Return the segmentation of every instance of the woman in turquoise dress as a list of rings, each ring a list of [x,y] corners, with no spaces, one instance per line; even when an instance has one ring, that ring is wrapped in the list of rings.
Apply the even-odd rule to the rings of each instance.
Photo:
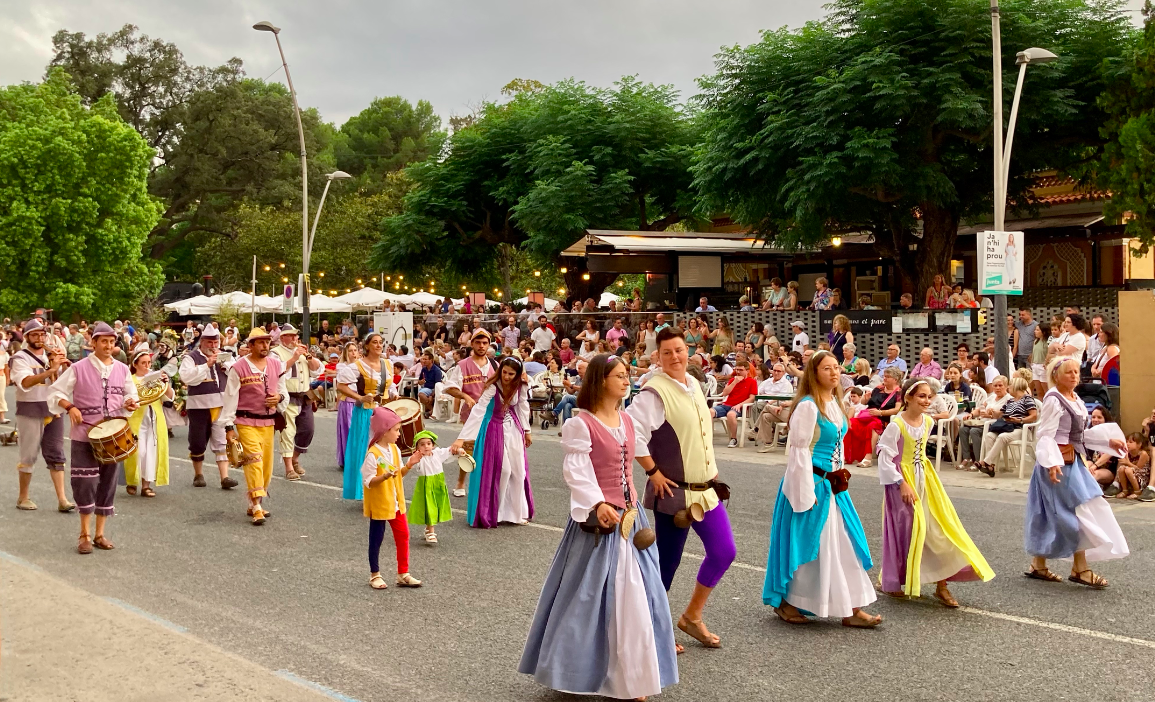
[[[820,617],[841,617],[844,627],[873,628],[883,621],[880,615],[871,615],[862,609],[877,598],[867,572],[873,565],[859,517],[847,489],[850,474],[842,465],[842,439],[848,429],[840,398],[840,365],[829,351],[818,351],[808,363],[798,387],[790,417],[787,470],[779,488],[772,521],[763,599],[785,623],[802,624],[811,621],[804,613]]]
[[[360,468],[370,443],[370,424],[373,411],[380,401],[394,395],[390,374],[383,370],[387,365],[382,357],[383,340],[380,334],[374,333],[369,335],[364,343],[364,355],[344,368],[337,379],[339,392],[354,400],[349,429],[345,445],[344,464],[343,499],[362,500],[363,490]]]

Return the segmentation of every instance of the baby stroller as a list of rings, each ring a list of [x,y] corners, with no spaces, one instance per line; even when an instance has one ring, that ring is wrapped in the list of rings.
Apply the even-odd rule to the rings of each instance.
[[[530,379],[530,390],[529,401],[532,424],[535,416],[540,420],[541,429],[546,430],[552,425],[557,424],[558,420],[554,413],[554,398],[561,389],[554,387],[549,378],[547,372],[543,371]]]

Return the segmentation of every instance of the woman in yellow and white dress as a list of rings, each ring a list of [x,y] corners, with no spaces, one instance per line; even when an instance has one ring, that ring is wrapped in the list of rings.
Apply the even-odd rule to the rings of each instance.
[[[137,451],[124,461],[124,474],[128,494],[135,495],[139,489],[142,497],[155,497],[153,486],[163,486],[169,483],[168,429],[163,408],[164,401],[173,399],[174,393],[170,384],[163,395],[152,403],[140,405],[128,418],[129,426],[138,438]],[[139,393],[144,377],[150,374],[152,358],[148,350],[138,350],[131,359],[132,377]]]

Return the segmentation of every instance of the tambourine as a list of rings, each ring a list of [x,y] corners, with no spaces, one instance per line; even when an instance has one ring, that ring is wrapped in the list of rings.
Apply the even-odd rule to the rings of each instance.
[[[462,472],[469,473],[473,471],[475,467],[475,462],[471,455],[466,454],[457,456],[457,463],[459,468]]]

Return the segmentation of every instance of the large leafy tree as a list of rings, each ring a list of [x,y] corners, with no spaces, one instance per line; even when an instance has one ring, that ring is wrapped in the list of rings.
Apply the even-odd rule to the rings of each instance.
[[[992,86],[991,27],[987,4],[970,0],[834,0],[829,17],[796,30],[767,31],[754,46],[729,48],[717,57],[715,75],[702,80],[705,140],[694,174],[707,212],[726,212],[776,244],[788,247],[818,243],[833,230],[871,231],[880,254],[893,258],[906,278],[924,288],[949,265],[960,221],[984,216],[992,210]],[[1060,55],[1058,62],[1030,68],[1020,108],[1008,191],[1012,207],[1029,208],[1030,173],[1043,169],[1077,170],[1095,157],[1103,114],[1096,100],[1112,77],[1130,29],[1115,0],[1009,0],[1001,5],[1005,100],[1009,112],[1017,51],[1037,45]]]
[[[27,84],[0,89],[0,308],[18,315],[38,306],[52,307],[60,317],[108,318],[133,309],[142,297],[156,293],[164,281],[157,263],[141,260],[141,248],[158,218],[159,206],[147,193],[147,180],[153,151],[140,135],[121,119],[110,96],[86,107],[62,70],[53,69],[41,85]]]
[[[386,174],[399,170],[409,164],[439,155],[445,140],[445,132],[441,130],[441,122],[428,101],[420,100],[415,106],[400,96],[375,99],[365,110],[346,121],[338,130],[334,143],[334,156],[338,168],[362,179],[360,185],[366,189],[375,190],[384,186]]]
[[[155,151],[148,189],[164,203],[164,210],[144,247],[149,258],[170,260],[200,240],[195,234],[234,236],[236,229],[235,205],[245,198],[264,205],[299,199],[299,144],[290,98],[284,86],[245,78],[239,58],[215,68],[188,66],[176,45],[139,34],[135,26],[127,25],[119,31],[90,38],[84,34],[61,30],[53,38],[55,54],[49,66],[65,68],[86,104],[92,104],[110,94],[121,117],[135,128]],[[332,128],[322,123],[314,110],[303,112],[311,182],[318,195],[325,172],[332,169]],[[191,271],[171,270],[175,274],[196,274]]]
[[[1142,35],[1127,58],[1128,71],[1115,86],[1101,97],[1100,104],[1108,116],[1101,133],[1107,140],[1100,169],[1100,184],[1113,194],[1105,212],[1109,217],[1123,219],[1127,235],[1139,240],[1144,253],[1155,243],[1155,13],[1149,0],[1144,5],[1145,25]]]
[[[513,294],[514,272],[509,265],[516,250],[527,250],[539,264],[550,264],[588,228],[662,230],[692,215],[694,204],[689,167],[696,138],[694,122],[676,103],[676,94],[668,86],[654,86],[626,76],[611,89],[599,89],[569,79],[548,87],[534,81],[516,81],[509,86],[510,102],[486,104],[475,119],[455,130],[445,156],[412,166],[406,171],[415,186],[405,199],[404,212],[386,220],[373,262],[382,269],[413,270],[437,261],[452,277],[477,278],[499,275],[509,296]],[[564,279],[570,294],[582,296],[599,292],[615,276],[594,274],[588,282],[572,269]]]

